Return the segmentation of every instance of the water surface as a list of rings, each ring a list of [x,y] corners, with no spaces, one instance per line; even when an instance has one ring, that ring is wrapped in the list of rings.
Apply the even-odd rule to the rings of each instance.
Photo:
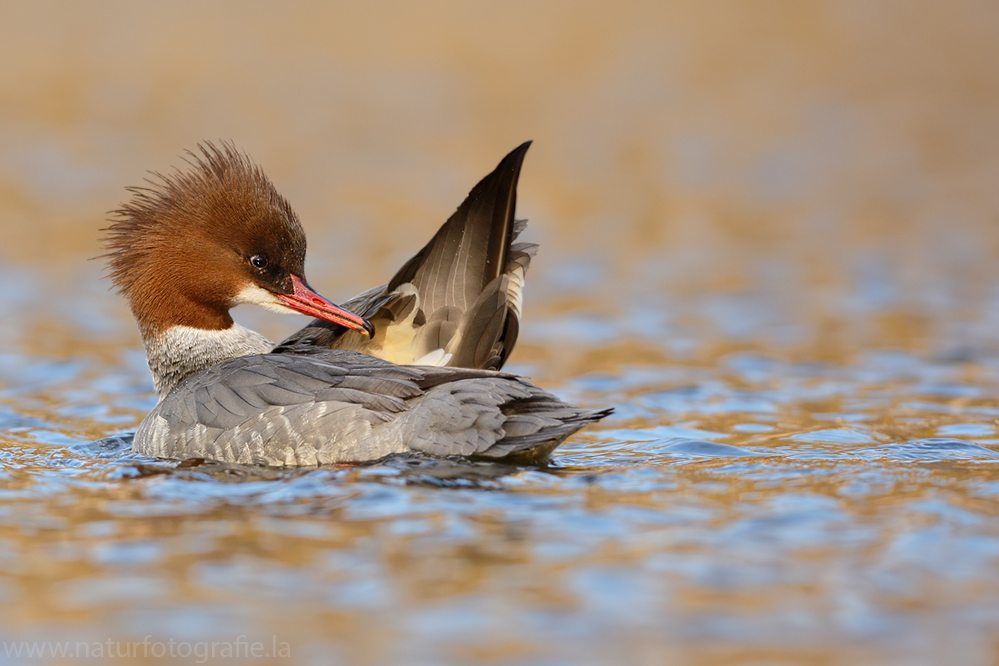
[[[697,3],[606,8],[599,4],[401,7],[385,14],[349,7],[118,7],[12,9],[0,43],[0,280],[0,654],[9,663],[106,663],[96,646],[141,663],[156,660],[149,643],[186,645],[190,662],[211,644],[236,646],[241,663],[436,664],[992,664],[999,660],[999,263],[997,12],[988,3],[842,3],[713,9]],[[522,337],[509,367],[581,406],[617,410],[561,447],[547,467],[518,467],[398,458],[367,466],[294,471],[149,460],[128,452],[127,436],[156,401],[133,322],[101,277],[97,228],[148,168],[167,172],[198,139],[232,138],[256,157],[299,211],[309,236],[309,280],[334,301],[381,282],[433,233],[477,179],[523,139],[535,139],[524,170],[518,210],[542,248],[530,272]],[[237,318],[279,340],[298,320],[240,309]],[[80,643],[89,653],[53,659],[52,646]]]

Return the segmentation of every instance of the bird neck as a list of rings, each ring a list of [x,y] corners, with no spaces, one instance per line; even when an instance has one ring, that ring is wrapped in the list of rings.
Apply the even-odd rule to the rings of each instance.
[[[161,399],[187,377],[226,360],[237,357],[270,352],[275,345],[262,335],[233,322],[229,328],[213,330],[177,325],[155,332],[143,332],[143,341],[154,385]]]

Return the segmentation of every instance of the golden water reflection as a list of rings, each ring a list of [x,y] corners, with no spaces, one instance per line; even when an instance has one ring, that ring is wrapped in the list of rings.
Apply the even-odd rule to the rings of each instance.
[[[0,32],[0,621],[0,647],[50,641],[137,644],[143,641],[288,643],[293,663],[700,664],[991,664],[999,660],[998,337],[999,83],[999,11],[987,2],[839,2],[822,3],[552,3],[365,5],[35,4],[7,8]],[[133,322],[100,278],[96,229],[147,169],[167,170],[201,139],[230,138],[253,154],[295,205],[310,236],[309,281],[336,300],[387,279],[508,149],[531,138],[518,206],[541,250],[529,277],[524,328],[511,368],[585,406],[615,406],[616,415],[567,443],[546,470],[397,460],[369,467],[281,472],[212,465],[176,467],[89,442],[130,431],[155,402]],[[278,340],[300,322],[239,310],[239,319]]]

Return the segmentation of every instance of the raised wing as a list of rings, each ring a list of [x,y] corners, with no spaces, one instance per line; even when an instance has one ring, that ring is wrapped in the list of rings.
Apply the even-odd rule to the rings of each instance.
[[[500,369],[517,341],[525,274],[538,245],[514,242],[527,223],[515,220],[516,189],[523,160],[529,146],[528,141],[507,155],[497,168],[474,187],[464,202],[421,251],[408,261],[386,286],[370,290],[343,304],[346,309],[368,318],[376,328],[376,336],[371,339],[318,319],[283,342],[275,351],[280,351],[289,343],[305,341],[325,347],[355,350],[402,364],[427,363],[436,358],[452,367]]]

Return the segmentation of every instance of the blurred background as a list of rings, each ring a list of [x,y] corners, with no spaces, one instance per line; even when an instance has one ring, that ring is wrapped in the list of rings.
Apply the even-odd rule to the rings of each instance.
[[[999,434],[999,5],[993,0],[554,2],[94,2],[0,2],[0,639],[232,640],[240,633],[292,642],[297,663],[698,664],[995,664],[999,618],[999,472],[992,471]],[[412,473],[399,465],[281,475],[212,473],[94,452],[88,441],[133,429],[155,401],[132,316],[101,277],[99,228],[150,171],[170,173],[200,141],[223,139],[251,154],[298,211],[309,237],[310,283],[335,302],[387,280],[510,149],[532,138],[519,188],[518,216],[531,220],[523,238],[542,244],[528,276],[522,337],[508,367],[585,406],[614,406],[617,414],[561,448],[552,469]],[[239,309],[236,318],[277,340],[304,323],[302,319]]]
[[[310,236],[310,279],[335,300],[385,280],[451,213],[474,183],[517,143],[533,138],[520,190],[519,215],[531,219],[529,237],[543,244],[531,274],[525,341],[597,335],[648,339],[676,354],[695,353],[707,337],[828,353],[862,343],[925,347],[940,339],[940,326],[962,329],[950,346],[990,344],[994,329],[999,183],[999,12],[989,2],[839,2],[704,2],[385,3],[374,7],[343,3],[5,3],[0,47],[0,252],[11,279],[46,280],[46,305],[71,289],[91,289],[97,280],[98,228],[147,172],[183,167],[183,153],[204,140],[230,139],[256,159],[296,207]],[[576,313],[571,326],[542,325],[555,306]],[[278,336],[298,323],[274,324],[270,314],[255,324]],[[100,301],[116,321],[129,316],[113,298]]]

